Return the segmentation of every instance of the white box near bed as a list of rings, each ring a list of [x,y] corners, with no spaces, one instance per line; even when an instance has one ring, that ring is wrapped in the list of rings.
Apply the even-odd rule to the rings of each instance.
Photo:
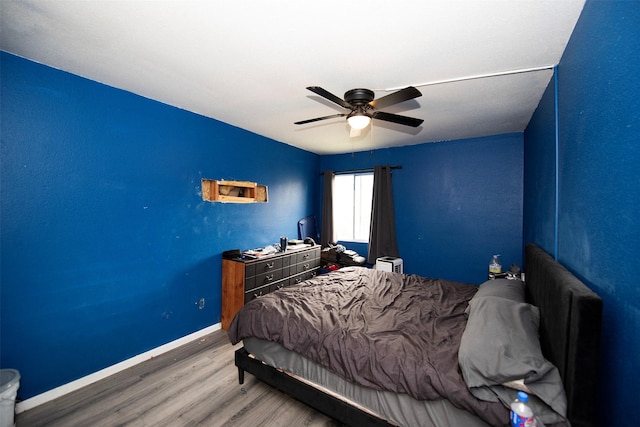
[[[396,273],[403,273],[403,262],[402,258],[392,257],[386,256],[384,257],[377,258],[376,263],[376,270],[395,272]]]

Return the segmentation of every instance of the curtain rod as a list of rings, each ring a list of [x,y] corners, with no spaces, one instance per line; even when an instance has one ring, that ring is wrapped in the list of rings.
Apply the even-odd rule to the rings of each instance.
[[[338,171],[334,171],[334,174],[342,174],[353,173],[366,172],[370,172],[374,171],[374,168],[364,168],[362,169],[357,169]],[[395,166],[386,166],[391,168],[389,169],[402,169],[402,165],[397,165]],[[321,172],[320,175],[324,175],[324,172]]]

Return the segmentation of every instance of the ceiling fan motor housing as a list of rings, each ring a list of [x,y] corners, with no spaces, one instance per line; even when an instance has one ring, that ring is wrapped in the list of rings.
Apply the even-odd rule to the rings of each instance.
[[[375,95],[374,92],[368,89],[360,88],[352,89],[346,92],[344,96],[345,101],[350,104],[354,106],[360,106],[365,105],[374,100]]]

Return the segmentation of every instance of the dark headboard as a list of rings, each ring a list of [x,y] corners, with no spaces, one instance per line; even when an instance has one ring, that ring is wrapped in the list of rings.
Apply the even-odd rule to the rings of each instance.
[[[558,369],[567,395],[568,417],[573,427],[596,426],[598,422],[596,414],[597,402],[597,383],[599,368],[599,354],[602,308],[602,299],[597,295],[547,253],[535,244],[527,244],[525,251],[526,291],[528,301],[540,309],[541,317],[539,334],[543,353]]]

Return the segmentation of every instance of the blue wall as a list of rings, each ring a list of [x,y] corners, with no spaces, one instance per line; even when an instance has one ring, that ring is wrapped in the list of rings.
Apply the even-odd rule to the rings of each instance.
[[[518,133],[496,136],[417,145],[340,155],[322,156],[320,167],[337,171],[372,167],[376,165],[402,165],[402,169],[393,171],[394,207],[399,251],[404,263],[404,272],[480,284],[486,279],[489,261],[494,253],[502,254],[503,267],[507,268],[513,263],[522,266],[523,135]]]
[[[318,171],[366,168],[379,164],[403,165],[393,176],[399,250],[407,272],[480,284],[484,279],[491,254],[502,253],[504,266],[522,263],[522,242],[535,241],[552,254],[557,241],[557,258],[604,298],[601,425],[624,425],[633,409],[640,342],[640,288],[634,276],[640,244],[640,152],[640,124],[638,32],[640,17],[639,2],[588,1],[558,69],[559,122],[555,122],[555,90],[551,83],[525,134],[514,134],[320,157],[215,121],[2,53],[0,265],[0,366],[20,369],[22,376],[19,398],[28,398],[215,323],[220,317],[220,253],[225,249],[264,246],[282,235],[297,236],[296,220],[312,213],[320,214],[321,181]],[[200,192],[200,178],[252,180],[269,186],[269,203],[246,205],[203,203]],[[559,131],[558,157],[554,156],[556,124]],[[205,309],[199,310],[195,302],[205,297]]]
[[[297,220],[316,211],[318,156],[242,130],[235,127],[2,53],[1,148],[1,367],[19,369],[22,375],[19,399],[28,398],[218,322],[221,309],[221,251],[233,248],[252,248],[276,242],[281,235],[297,236]],[[221,204],[202,201],[200,178],[249,180],[269,186],[268,204]],[[195,303],[205,297],[204,310]]]
[[[551,182],[555,180],[552,168],[555,158],[554,90],[548,90],[525,133],[525,236],[529,236],[565,265],[602,297],[604,301],[601,372],[585,375],[600,375],[600,426],[620,426],[629,424],[629,415],[638,409],[637,378],[640,368],[640,288],[638,280],[638,254],[640,250],[640,70],[640,3],[636,1],[587,1],[567,48],[558,67],[558,212],[558,232],[552,227],[555,195]],[[552,242],[557,240],[558,250],[555,254]]]
[[[535,242],[553,255],[556,244],[556,167],[555,156],[556,139],[555,116],[555,89],[553,78],[544,94],[542,99],[526,130],[525,137],[523,222],[525,226],[523,232],[525,242]]]

